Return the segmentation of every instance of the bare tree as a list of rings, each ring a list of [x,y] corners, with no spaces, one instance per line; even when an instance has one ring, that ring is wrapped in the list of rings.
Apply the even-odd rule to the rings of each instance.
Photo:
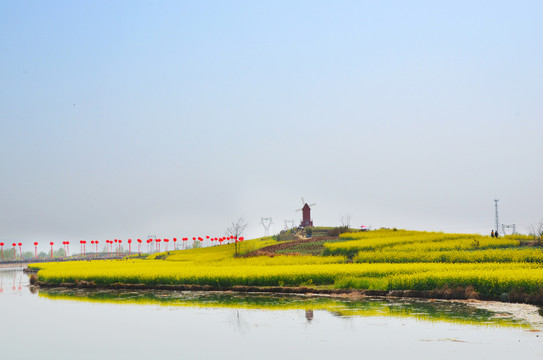
[[[237,257],[238,253],[238,243],[237,239],[241,236],[242,236],[248,224],[244,217],[240,217],[239,219],[233,222],[228,226],[226,231],[227,235],[232,236],[236,239],[235,244],[235,254]]]
[[[533,224],[529,225],[530,233],[534,238],[540,245],[543,240],[543,219],[541,220],[540,220],[538,224]]]
[[[350,214],[346,214],[344,215],[340,215],[339,219],[342,227],[347,228],[351,227],[350,226],[351,218]]]

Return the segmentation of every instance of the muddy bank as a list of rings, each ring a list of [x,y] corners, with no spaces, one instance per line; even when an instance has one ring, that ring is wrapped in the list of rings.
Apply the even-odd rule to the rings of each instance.
[[[513,291],[508,294],[503,294],[499,299],[483,298],[472,288],[447,288],[424,291],[412,290],[376,290],[354,289],[336,289],[314,288],[302,286],[296,287],[279,286],[267,287],[236,285],[231,287],[220,287],[208,285],[183,284],[175,285],[158,284],[154,285],[144,284],[131,284],[117,283],[105,285],[98,285],[92,281],[80,281],[72,283],[53,284],[39,281],[34,273],[30,279],[31,286],[47,288],[61,287],[66,288],[98,289],[151,290],[192,291],[206,291],[221,292],[232,291],[242,293],[296,294],[305,295],[319,295],[345,297],[354,299],[364,297],[387,297],[430,299],[459,300],[480,300],[523,303],[538,305],[543,305],[541,294],[526,294],[519,291]]]
[[[14,262],[10,262],[6,263],[0,263],[0,268],[6,268],[19,269],[24,267],[24,269],[27,269],[28,263]]]

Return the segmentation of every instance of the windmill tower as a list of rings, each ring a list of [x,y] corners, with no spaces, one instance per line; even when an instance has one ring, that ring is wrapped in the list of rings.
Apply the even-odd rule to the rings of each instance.
[[[316,205],[315,203],[311,204],[308,205],[305,201],[303,197],[301,198],[303,206],[301,209],[297,209],[296,211],[302,211],[302,220],[300,226],[303,227],[313,226],[313,222],[312,222],[310,213],[311,209],[311,207]]]

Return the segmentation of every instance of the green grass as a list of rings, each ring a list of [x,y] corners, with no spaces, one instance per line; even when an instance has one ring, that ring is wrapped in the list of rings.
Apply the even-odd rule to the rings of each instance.
[[[340,279],[339,279],[334,283],[334,287],[340,289],[357,289],[380,290],[387,290],[389,282],[387,278],[363,277],[345,277]]]
[[[305,255],[322,256],[324,251],[324,243],[333,243],[338,242],[349,241],[343,238],[329,239],[326,240],[315,238],[315,241],[304,243],[300,243],[288,248],[276,251],[280,254],[290,254],[295,253]]]

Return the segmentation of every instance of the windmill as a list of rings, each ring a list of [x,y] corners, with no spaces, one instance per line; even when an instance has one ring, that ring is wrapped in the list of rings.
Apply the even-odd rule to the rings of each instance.
[[[315,203],[311,204],[307,204],[304,199],[303,197],[301,198],[303,206],[301,209],[297,209],[296,211],[302,211],[302,221],[300,225],[302,227],[314,226],[310,215],[311,207],[316,205]]]

